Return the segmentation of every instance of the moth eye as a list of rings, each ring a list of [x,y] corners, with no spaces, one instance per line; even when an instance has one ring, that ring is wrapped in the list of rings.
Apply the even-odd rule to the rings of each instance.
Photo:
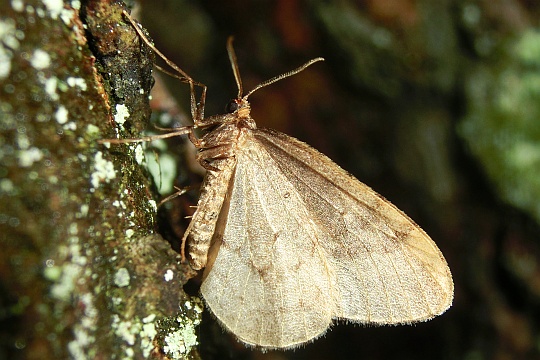
[[[225,109],[227,113],[234,113],[237,109],[238,111],[238,104],[236,100],[231,100],[227,105]]]

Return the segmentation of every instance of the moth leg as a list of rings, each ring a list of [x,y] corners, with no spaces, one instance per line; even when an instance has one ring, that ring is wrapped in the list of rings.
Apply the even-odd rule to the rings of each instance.
[[[141,38],[158,56],[164,60],[167,65],[174,70],[178,74],[171,73],[156,65],[156,68],[171,76],[176,78],[181,81],[190,85],[190,95],[191,115],[195,125],[196,126],[201,123],[204,118],[204,109],[206,98],[207,87],[203,84],[195,81],[177,65],[166,57],[166,56],[157,49],[143,32],[136,22],[126,10],[123,10],[123,14],[128,20]],[[202,93],[198,103],[196,99],[196,95],[195,86],[202,88]]]
[[[234,156],[234,152],[232,144],[225,144],[214,147],[205,149],[198,153],[197,160],[205,169],[214,171],[218,171],[221,169],[216,168],[210,164],[213,160],[222,159],[226,159]]]
[[[188,190],[188,188],[180,188],[176,186],[174,186],[176,192],[172,194],[161,200],[159,204],[158,203],[158,207],[162,206],[165,203],[187,192]]]
[[[212,166],[207,160],[203,159],[198,161],[200,162],[199,163],[205,170],[210,171],[215,171],[215,172],[219,171],[219,168]]]
[[[202,141],[196,137],[194,132],[192,130],[188,135],[189,140],[192,142],[194,146],[198,149],[202,147]]]
[[[117,144],[132,143],[154,141],[159,139],[163,139],[188,134],[190,138],[195,135],[193,135],[193,126],[186,126],[173,129],[171,132],[163,134],[144,136],[139,138],[127,139],[101,139],[96,142],[102,144],[106,143]]]

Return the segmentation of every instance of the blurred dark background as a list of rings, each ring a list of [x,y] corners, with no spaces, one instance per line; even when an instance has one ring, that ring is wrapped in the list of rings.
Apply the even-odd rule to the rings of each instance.
[[[264,80],[294,68],[312,58],[322,55],[327,61],[251,95],[252,113],[259,126],[273,128],[310,143],[406,212],[431,235],[447,258],[455,280],[455,302],[447,313],[431,321],[411,326],[375,328],[338,324],[323,338],[296,351],[261,354],[236,344],[233,351],[221,337],[236,343],[207,315],[201,331],[201,355],[206,359],[230,358],[261,359],[513,359],[538,358],[540,354],[539,322],[540,288],[538,261],[540,206],[540,56],[539,3],[532,1],[400,1],[396,0],[346,1],[315,1],[281,0],[277,1],[143,1],[139,19],[148,30],[158,48],[196,80],[208,85],[206,115],[218,114],[237,92],[225,49],[226,37],[233,35],[244,87],[247,91]],[[173,80],[168,82],[181,107],[188,109],[187,86]]]

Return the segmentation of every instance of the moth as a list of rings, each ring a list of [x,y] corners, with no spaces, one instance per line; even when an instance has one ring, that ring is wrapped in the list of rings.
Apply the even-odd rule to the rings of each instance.
[[[274,130],[258,128],[250,113],[249,96],[259,89],[299,72],[322,58],[312,60],[292,71],[265,81],[244,95],[243,88],[231,38],[226,45],[238,88],[238,96],[229,104],[226,114],[204,117],[206,86],[195,81],[154,47],[131,17],[125,12],[138,34],[177,73],[172,75],[189,84],[191,91],[191,113],[194,124],[166,134],[132,140],[141,141],[186,134],[198,150],[198,160],[207,171],[202,184],[198,204],[183,238],[182,255],[187,256],[194,269],[204,269],[201,293],[207,306],[224,328],[232,333],[243,343],[263,349],[287,349],[296,347],[323,335],[335,320],[343,319],[355,323],[380,325],[387,324],[407,324],[428,320],[446,311],[451,305],[453,297],[453,281],[447,262],[433,240],[411,219],[383,197],[345,171],[327,157],[303,142]],[[203,89],[198,103],[196,99],[195,86]],[[195,128],[203,130],[201,138],[194,135]],[[126,138],[115,142],[131,142]]]

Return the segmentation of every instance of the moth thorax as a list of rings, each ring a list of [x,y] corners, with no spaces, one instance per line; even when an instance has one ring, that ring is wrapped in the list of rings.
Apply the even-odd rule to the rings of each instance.
[[[256,126],[257,128],[255,121],[249,115],[241,118],[238,120],[237,125],[239,128],[243,128],[256,129]]]
[[[246,104],[246,105],[238,109],[237,113],[238,115],[238,117],[242,118],[249,117],[250,115],[250,108],[249,104]]]

